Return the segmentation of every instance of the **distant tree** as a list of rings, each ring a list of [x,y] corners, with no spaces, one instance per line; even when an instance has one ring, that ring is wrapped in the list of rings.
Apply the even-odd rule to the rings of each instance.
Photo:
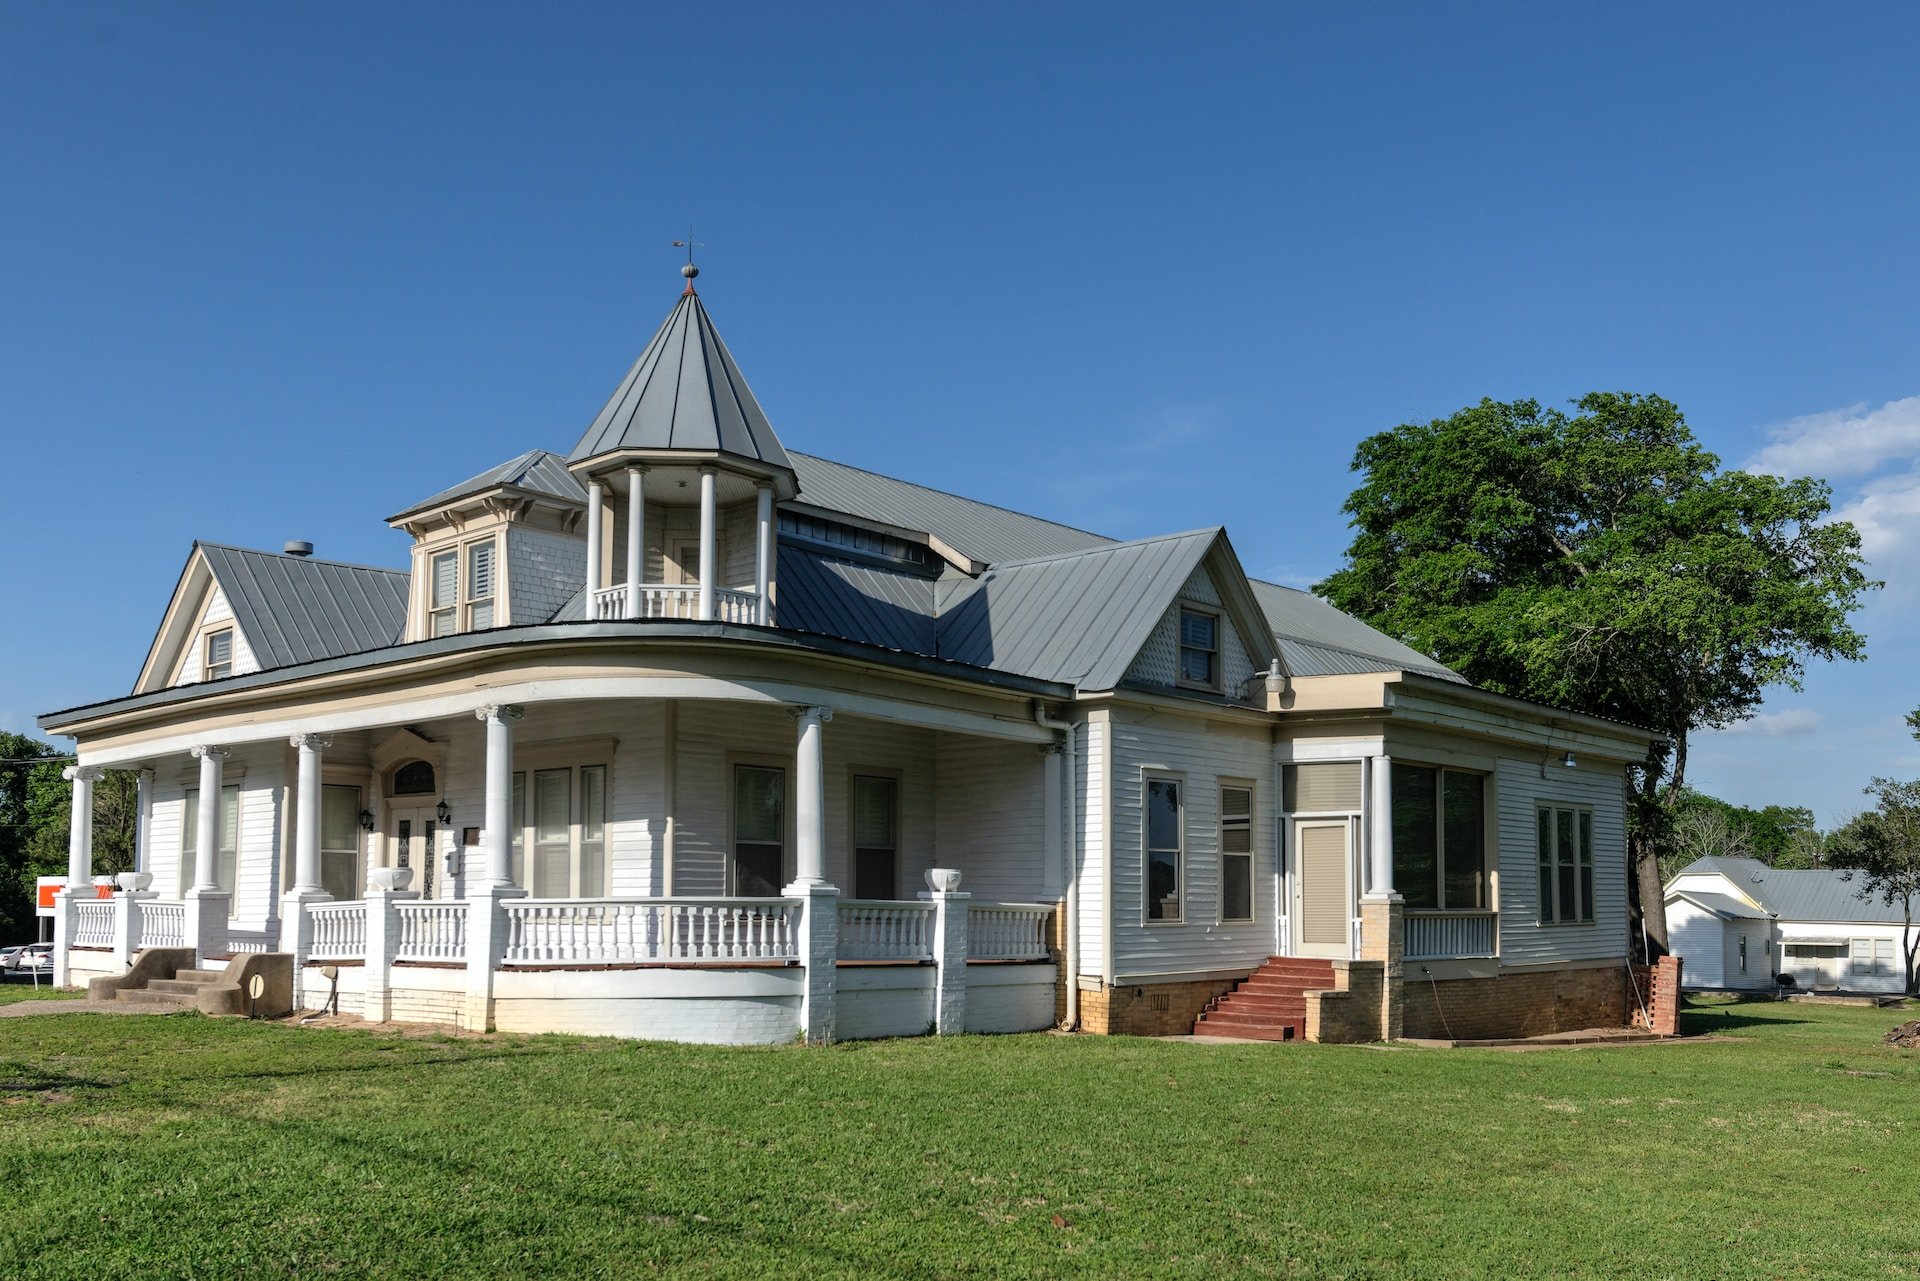
[[[66,875],[68,865],[68,839],[71,822],[72,784],[62,776],[66,758],[49,745],[20,735],[0,732],[0,942],[27,939],[35,934],[34,895],[37,877]],[[94,786],[93,868],[98,875],[111,875],[133,868],[137,827],[137,776],[131,771],[108,770]]]
[[[1356,530],[1345,565],[1314,589],[1333,604],[1434,656],[1482,687],[1621,720],[1665,735],[1631,771],[1630,834],[1632,900],[1654,951],[1667,947],[1659,853],[1684,794],[1690,734],[1749,718],[1770,686],[1797,687],[1807,659],[1862,658],[1865,639],[1848,621],[1872,583],[1862,574],[1859,535],[1849,523],[1830,521],[1830,490],[1822,481],[1719,471],[1719,460],[1695,441],[1676,406],[1657,396],[1595,392],[1578,400],[1574,416],[1527,401],[1482,403],[1425,424],[1406,424],[1361,442],[1352,465],[1366,476],[1344,505]]]
[[[1739,806],[1688,787],[1674,806],[1659,852],[1662,884],[1695,859],[1712,856],[1753,858],[1779,868],[1812,868],[1820,865],[1821,838],[1810,808],[1774,805],[1757,808]]]
[[[1828,863],[1859,883],[1860,898],[1878,897],[1884,904],[1902,907],[1904,927],[1902,945],[1906,994],[1920,994],[1920,968],[1916,955],[1920,950],[1920,936],[1914,929],[1915,908],[1920,905],[1920,781],[1898,781],[1878,777],[1864,790],[1875,799],[1875,808],[1858,816],[1830,836],[1827,845]]]

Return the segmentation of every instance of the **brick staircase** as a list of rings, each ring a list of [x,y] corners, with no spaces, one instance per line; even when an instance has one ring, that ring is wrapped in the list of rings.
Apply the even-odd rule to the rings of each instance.
[[[1272,956],[1257,970],[1228,993],[1211,1001],[1195,1023],[1193,1035],[1281,1041],[1305,1039],[1306,991],[1330,989],[1335,985],[1331,961]]]
[[[123,988],[115,991],[113,999],[122,1003],[157,1006],[166,1006],[189,1010],[197,1008],[196,997],[205,985],[215,982],[222,977],[222,970],[179,969],[171,979],[152,979],[142,988]]]

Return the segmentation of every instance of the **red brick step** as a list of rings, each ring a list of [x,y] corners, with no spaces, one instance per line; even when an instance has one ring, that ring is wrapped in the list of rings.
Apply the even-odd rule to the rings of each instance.
[[[1334,980],[1331,962],[1304,958],[1273,957],[1231,991],[1209,1003],[1192,1029],[1195,1036],[1226,1037],[1279,1041],[1305,1039],[1306,992],[1333,988]]]

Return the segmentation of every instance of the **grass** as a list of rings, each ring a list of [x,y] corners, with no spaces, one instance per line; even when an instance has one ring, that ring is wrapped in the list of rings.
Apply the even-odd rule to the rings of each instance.
[[[84,994],[75,991],[53,988],[50,976],[42,975],[37,985],[29,979],[14,979],[0,983],[0,1005],[30,1000],[80,999]]]
[[[1757,1003],[1706,1007],[1689,1020],[1727,1038],[1701,1045],[1526,1053],[1300,1046],[1244,1046],[1041,1036],[854,1043],[823,1049],[728,1050],[573,1038],[426,1038],[173,1015],[133,1018],[59,1014],[0,1022],[0,1277],[449,1276],[1377,1276],[1892,1277],[1920,1272],[1920,1055],[1879,1044],[1895,1011]]]

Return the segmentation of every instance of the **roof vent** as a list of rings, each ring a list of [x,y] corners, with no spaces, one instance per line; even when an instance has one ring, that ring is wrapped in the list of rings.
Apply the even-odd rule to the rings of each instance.
[[[301,540],[288,540],[283,547],[283,553],[288,556],[299,557],[309,557],[313,554],[314,548],[312,542]]]

